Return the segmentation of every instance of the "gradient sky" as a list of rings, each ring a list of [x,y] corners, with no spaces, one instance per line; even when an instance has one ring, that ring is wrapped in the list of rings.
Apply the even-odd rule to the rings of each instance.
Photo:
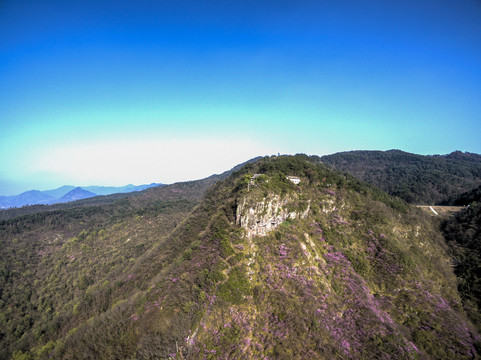
[[[442,154],[457,150],[481,153],[481,0],[355,1],[351,0],[287,1],[70,1],[0,0],[0,195],[10,195],[31,189],[50,189],[64,184],[83,185],[117,185],[180,181],[200,178],[224,171],[254,156],[287,153],[325,154],[356,149],[397,149],[422,154]]]

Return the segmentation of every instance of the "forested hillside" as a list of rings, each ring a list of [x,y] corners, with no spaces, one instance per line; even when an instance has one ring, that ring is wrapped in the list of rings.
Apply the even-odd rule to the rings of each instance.
[[[64,204],[30,206],[0,211],[0,236],[0,359],[8,359],[12,352],[12,344],[16,343],[13,349],[29,347],[39,341],[44,342],[56,337],[53,330],[65,325],[65,314],[60,310],[67,305],[72,311],[70,299],[80,293],[88,297],[90,286],[110,281],[127,268],[158,240],[164,237],[184,219],[213,184],[231,174],[232,170],[201,180],[174,184],[168,186],[148,189],[141,192],[97,197]],[[79,244],[78,252],[66,256],[65,252],[73,242]],[[96,314],[102,313],[92,304]],[[63,283],[67,276],[71,284]],[[71,262],[75,262],[75,266],[69,266]]]
[[[472,204],[474,202],[480,202],[481,200],[481,186],[479,186],[469,191],[468,191],[460,195],[458,195],[447,200],[443,205],[465,206]]]
[[[347,172],[362,180],[372,184],[395,196],[399,196],[411,204],[436,204],[445,203],[447,200],[481,185],[481,155],[469,153],[456,152],[446,155],[439,155],[427,156],[412,154],[397,150],[388,151],[355,151],[338,153],[321,157],[322,162],[339,170]]]
[[[467,311],[470,316],[475,322],[480,330],[481,328],[481,187],[462,195],[453,201],[456,204],[466,205],[466,207],[442,223],[442,229],[445,235],[446,240],[450,246],[455,268],[455,272],[460,280],[458,287]]]
[[[219,359],[244,358],[285,359],[365,359],[380,358],[403,359],[470,359],[476,356],[479,336],[465,316],[442,235],[429,216],[375,188],[300,156],[264,158],[243,167],[225,180],[214,182],[201,200],[195,184],[179,184],[109,203],[23,215],[1,223],[1,358],[28,359]],[[300,181],[299,186],[292,183],[286,176],[296,176]]]

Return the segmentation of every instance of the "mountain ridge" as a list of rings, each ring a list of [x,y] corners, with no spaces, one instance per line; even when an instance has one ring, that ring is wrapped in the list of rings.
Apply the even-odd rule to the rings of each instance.
[[[16,262],[3,261],[1,275],[5,301],[0,309],[9,321],[1,331],[11,353],[40,359],[123,358],[149,359],[198,358],[347,358],[434,359],[452,357],[467,359],[476,356],[475,343],[479,337],[463,312],[442,236],[430,217],[408,204],[354,178],[313,162],[308,156],[263,158],[244,166],[222,179],[213,178],[204,196],[195,190],[201,183],[185,183],[154,189],[105,205],[105,219],[98,219],[90,206],[28,215],[1,222],[2,260],[17,255]],[[267,224],[277,215],[282,218],[262,236],[247,236],[250,227]],[[65,227],[59,217],[70,213],[72,217]],[[286,176],[296,176],[302,181],[296,186]],[[7,303],[15,304],[12,312],[4,311]],[[40,274],[49,281],[34,283]],[[27,305],[21,301],[26,295],[32,300]],[[189,202],[191,189],[197,200]],[[20,279],[32,282],[29,286],[21,284]],[[19,277],[29,270],[32,276]],[[15,337],[16,332],[22,332],[21,340]]]
[[[397,150],[387,151],[352,151],[323,156],[319,160],[338,170],[349,173],[363,181],[370,183],[395,196],[399,196],[410,203],[421,205],[428,205],[441,204],[453,197],[481,185],[481,155],[457,151],[444,155],[419,155]]]

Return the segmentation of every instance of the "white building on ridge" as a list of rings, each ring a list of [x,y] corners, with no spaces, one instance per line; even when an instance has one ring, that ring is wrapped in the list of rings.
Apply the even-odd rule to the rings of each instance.
[[[293,183],[297,185],[301,182],[300,178],[293,176],[287,176],[287,179],[291,181]]]

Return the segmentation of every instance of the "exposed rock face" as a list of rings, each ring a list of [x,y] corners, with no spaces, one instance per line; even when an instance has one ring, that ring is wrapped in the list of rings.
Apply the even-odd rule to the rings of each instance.
[[[238,205],[236,212],[236,223],[247,230],[247,237],[260,236],[264,236],[277,227],[283,222],[288,219],[304,218],[308,216],[310,208],[310,201],[308,201],[306,210],[288,211],[288,204],[293,202],[293,198],[286,198],[282,199],[276,195],[264,199],[263,201],[252,204],[248,204],[247,198],[244,198],[242,202]]]

